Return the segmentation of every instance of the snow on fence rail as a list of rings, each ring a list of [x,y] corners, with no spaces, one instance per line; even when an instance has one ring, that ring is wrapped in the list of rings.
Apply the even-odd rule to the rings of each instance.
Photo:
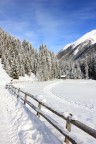
[[[13,80],[9,83],[12,84],[25,83],[23,84],[27,83],[33,83],[33,80]]]
[[[40,118],[40,115],[44,118],[53,126],[64,136],[65,136],[64,144],[65,142],[65,144],[69,144],[71,142],[73,144],[79,144],[80,142],[80,140],[79,139],[75,139],[73,135],[71,133],[71,124],[72,124],[79,128],[91,136],[96,139],[96,130],[84,124],[77,120],[72,119],[72,114],[68,113],[70,114],[66,117],[65,115],[61,114],[50,107],[39,100],[33,95],[20,89],[21,88],[17,88],[12,85],[8,85],[10,84],[6,85],[6,89],[7,88],[12,91],[13,91],[13,93],[17,95],[17,99],[18,97],[24,101],[24,104],[26,104],[26,103],[37,112],[37,117]],[[58,126],[51,120],[50,120],[48,116],[41,111],[41,106],[45,107],[46,108],[58,116],[65,120],[66,120],[66,127],[67,131],[65,130],[63,130]],[[31,102],[27,100],[27,97],[29,97],[33,99],[38,102],[38,107],[34,106]],[[23,99],[20,94],[21,93],[23,93],[25,96],[25,98]]]

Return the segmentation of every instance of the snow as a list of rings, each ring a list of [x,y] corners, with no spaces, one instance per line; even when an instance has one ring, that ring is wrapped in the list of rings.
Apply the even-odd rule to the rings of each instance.
[[[70,43],[66,45],[65,45],[63,49],[64,50],[66,50],[69,46],[73,44],[74,43]],[[61,49],[61,51],[62,51],[62,50]]]
[[[91,44],[92,44],[96,43],[96,30],[93,30],[89,32],[84,35],[83,36],[72,43],[68,44],[65,46],[64,46],[63,50],[65,50],[70,46],[72,46],[72,50],[73,49],[81,43],[85,42],[86,41],[91,40]],[[74,55],[76,55],[79,50],[77,48],[76,51],[75,50]]]
[[[11,79],[8,75],[3,68],[1,64],[1,58],[0,60],[0,85],[4,85],[9,82],[10,82]]]
[[[26,108],[25,107],[22,103],[9,93],[8,90],[2,89],[1,88],[2,93],[0,96],[1,96],[0,101],[0,135],[2,135],[2,137],[0,137],[0,143],[4,144],[8,143],[9,144],[15,143],[14,144],[34,144],[47,144],[51,143],[52,144],[56,143],[60,143],[50,132],[46,126],[37,119],[35,115],[34,115]],[[3,108],[3,112],[2,110]],[[6,138],[7,136],[7,140]]]
[[[83,36],[77,40],[73,43],[74,47],[75,47],[79,44],[87,40],[91,40],[92,44],[96,43],[96,30],[93,30],[87,33]]]
[[[0,65],[0,143],[3,144],[50,144],[59,144],[63,143],[59,141],[44,124],[39,120],[37,118],[28,108],[24,106],[22,102],[13,95],[14,94],[10,92],[6,89],[5,88],[5,84],[10,83],[11,78],[8,76],[2,67],[1,63]]]
[[[32,81],[37,81],[37,79],[34,73],[32,73],[31,76],[25,75],[25,77],[21,77],[23,76],[19,77],[19,81],[26,81],[24,80],[29,81],[27,80]],[[18,81],[18,80],[17,79],[17,81]]]
[[[14,94],[5,89],[5,84],[10,83],[11,78],[8,76],[2,67],[1,63],[0,65],[0,143],[3,144],[36,144],[59,144],[63,143],[64,139],[65,138],[49,124],[41,116],[39,121],[32,111],[26,104],[26,108],[23,104]],[[41,101],[45,103],[65,116],[68,117],[69,112],[73,115],[70,118],[81,121],[82,122],[95,129],[96,129],[96,100],[95,102],[96,96],[95,92],[96,88],[96,81],[92,80],[57,80],[44,82],[40,82],[34,81],[34,83],[31,77],[32,82],[28,83],[25,83],[25,81],[28,81],[28,77],[24,77],[22,83],[13,84],[17,87],[20,87],[21,89],[30,93],[34,95]],[[86,144],[94,144],[96,143],[96,139],[93,138],[85,133],[74,126],[72,124],[72,131],[70,135],[74,137],[77,141],[80,139],[80,143]],[[64,129],[66,125],[66,121],[62,120],[64,119],[59,118],[48,110],[43,107],[42,110],[47,116],[59,126],[63,129]],[[22,77],[21,79],[18,81],[22,81]]]
[[[76,55],[79,51],[79,49],[77,49],[74,51],[74,55]]]
[[[39,81],[38,80],[35,75],[35,74],[32,73],[31,76],[29,76],[25,74],[25,77],[21,76],[20,75],[19,80],[17,79],[18,80],[15,79],[10,82],[14,84],[17,83],[21,83],[26,84],[27,83],[31,83],[35,81]]]
[[[70,113],[72,114],[72,119],[75,119],[80,121],[95,129],[96,129],[96,102],[95,100],[96,96],[95,92],[96,86],[96,81],[92,80],[54,80],[56,81],[40,82],[35,82],[29,85],[19,85],[20,88],[28,92],[39,97],[39,94],[41,99],[45,98],[47,104],[54,109],[63,114],[67,117],[69,112]],[[85,133],[74,126],[72,126],[72,130],[74,133],[74,135],[78,133],[78,136],[81,140],[82,138],[83,143],[91,144],[95,144],[96,142],[96,140],[90,136],[86,134]],[[48,115],[58,123],[56,124],[60,124],[61,127],[64,127],[65,123],[64,120],[59,119],[54,115],[52,113],[45,109],[43,109],[47,114]],[[63,137],[59,134],[47,124],[55,135],[62,141],[63,141]],[[45,120],[42,119],[42,121],[46,124]],[[18,88],[18,85],[14,85],[17,86]]]

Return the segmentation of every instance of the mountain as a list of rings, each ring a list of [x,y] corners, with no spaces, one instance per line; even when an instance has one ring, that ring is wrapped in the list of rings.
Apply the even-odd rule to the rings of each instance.
[[[27,74],[29,78],[33,72],[38,79],[38,80],[43,81],[51,80],[56,78],[60,78],[61,75],[66,75],[66,78],[71,79],[84,79],[82,78],[91,79],[96,79],[96,30],[90,32],[85,35],[76,41],[64,47],[64,49],[58,53],[58,56],[59,60],[58,60],[56,55],[52,52],[47,49],[46,45],[42,45],[39,47],[39,51],[38,51],[32,47],[31,43],[26,41],[27,40],[19,41],[21,40],[15,38],[4,31],[5,30],[0,29],[0,53],[1,63],[3,64],[3,68],[12,79],[18,79],[22,76],[24,78]]]
[[[87,55],[91,54],[95,52],[96,54],[96,29],[94,30],[93,30],[87,33],[80,38],[78,39],[74,42],[65,46],[57,55],[57,58],[60,59],[61,59],[61,58],[65,60],[70,60],[68,59],[73,60],[78,60],[76,59],[81,58],[85,56],[86,55]]]

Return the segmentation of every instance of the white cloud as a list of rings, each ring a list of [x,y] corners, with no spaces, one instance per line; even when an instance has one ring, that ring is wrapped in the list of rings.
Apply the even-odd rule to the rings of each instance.
[[[21,32],[19,31],[24,31],[24,28],[28,27],[29,23],[25,21],[21,21],[17,22],[18,21],[5,20],[0,20],[0,24],[1,26],[11,30],[12,31],[16,31]]]
[[[21,39],[19,40],[24,40],[25,39],[29,41],[34,47],[38,48],[40,44],[39,43],[39,39],[38,35],[34,30],[30,29],[29,30],[30,23],[26,21],[16,22],[17,21],[3,20],[5,21],[0,21],[0,24],[1,28],[2,28],[7,32],[13,36],[16,36],[14,37]]]

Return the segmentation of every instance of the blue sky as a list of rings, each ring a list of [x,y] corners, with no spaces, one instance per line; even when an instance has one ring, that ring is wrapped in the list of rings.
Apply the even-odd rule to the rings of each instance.
[[[31,42],[34,48],[38,48],[42,44],[46,44],[49,50],[53,51],[56,53],[64,47],[65,45],[74,41],[80,37],[84,34],[94,29],[96,29],[96,0],[0,0],[0,27],[2,28],[14,36],[22,40],[25,39]]]

